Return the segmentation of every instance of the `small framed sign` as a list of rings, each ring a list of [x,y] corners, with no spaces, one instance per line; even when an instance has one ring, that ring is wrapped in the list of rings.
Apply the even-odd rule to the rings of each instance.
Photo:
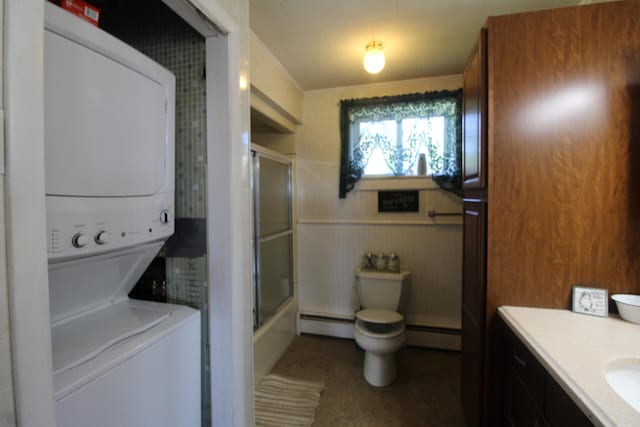
[[[605,289],[574,286],[572,293],[572,311],[578,313],[594,315],[604,317],[608,317],[608,291]]]
[[[378,212],[419,212],[419,191],[378,191]]]

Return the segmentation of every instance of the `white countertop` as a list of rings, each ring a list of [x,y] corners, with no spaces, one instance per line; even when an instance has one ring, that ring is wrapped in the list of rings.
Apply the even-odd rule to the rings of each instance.
[[[606,318],[574,313],[567,310],[531,308],[505,306],[498,309],[499,314],[573,400],[597,426],[640,427],[640,414],[618,396],[605,380],[605,371],[607,366],[614,361],[623,359],[640,361],[640,325],[627,322],[614,315]]]

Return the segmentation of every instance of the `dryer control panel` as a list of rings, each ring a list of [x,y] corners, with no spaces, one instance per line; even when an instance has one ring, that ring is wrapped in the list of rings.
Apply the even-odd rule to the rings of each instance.
[[[174,213],[173,192],[157,194],[153,197],[131,198],[75,198],[47,196],[47,249],[49,262],[71,258],[87,256],[129,247],[148,242],[166,239],[174,233]]]

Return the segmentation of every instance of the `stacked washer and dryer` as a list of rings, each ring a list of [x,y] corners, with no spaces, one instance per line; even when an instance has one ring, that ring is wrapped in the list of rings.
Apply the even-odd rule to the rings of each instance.
[[[54,384],[57,427],[200,426],[200,313],[188,307],[129,299],[127,295],[174,230],[174,144],[175,78],[170,72],[137,51],[94,26],[45,1],[45,155],[48,259]]]

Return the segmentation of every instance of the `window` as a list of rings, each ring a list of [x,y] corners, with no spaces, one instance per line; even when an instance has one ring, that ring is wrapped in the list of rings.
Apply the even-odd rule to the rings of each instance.
[[[439,157],[444,156],[444,116],[427,118],[407,118],[398,120],[364,121],[357,122],[351,132],[351,148],[361,151],[363,171],[363,176],[404,176],[419,175],[418,166],[419,158],[422,153],[428,159],[429,150],[434,150]],[[426,162],[426,175],[432,175],[434,171],[431,162]]]
[[[340,198],[344,198],[362,176],[407,176],[418,175],[418,164],[421,153],[426,159],[426,174],[431,176],[444,189],[460,192],[461,122],[461,90],[373,98],[341,101],[341,135],[342,141],[340,191]]]

